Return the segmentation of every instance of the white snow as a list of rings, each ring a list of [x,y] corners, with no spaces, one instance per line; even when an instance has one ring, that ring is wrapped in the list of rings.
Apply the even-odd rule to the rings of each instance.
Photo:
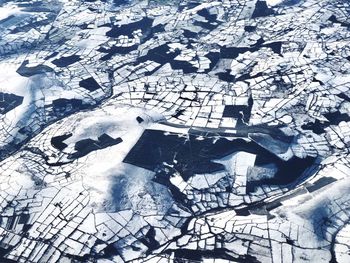
[[[274,6],[279,4],[283,2],[283,0],[266,0],[267,5],[270,6]]]
[[[21,8],[17,7],[19,6],[11,5],[6,5],[2,7],[0,7],[0,20],[3,20],[11,16],[12,15],[17,15],[21,13]]]

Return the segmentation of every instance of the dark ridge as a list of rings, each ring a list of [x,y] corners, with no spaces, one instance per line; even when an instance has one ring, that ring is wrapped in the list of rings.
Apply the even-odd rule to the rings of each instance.
[[[62,99],[57,99],[52,102],[53,112],[54,114],[58,116],[62,116],[82,110],[88,108],[88,105],[84,105],[81,99],[70,99],[60,98]]]
[[[235,76],[234,76],[230,74],[231,70],[228,69],[224,72],[216,73],[216,74],[220,80],[228,82],[234,82],[235,80]]]
[[[37,7],[41,7],[45,5],[46,4],[42,1],[28,2],[27,3],[23,1],[25,3],[17,3],[16,5],[19,7],[27,8],[28,6],[29,8],[32,7],[30,8]]]
[[[252,18],[264,17],[269,16],[275,14],[275,13],[272,9],[267,6],[266,1],[257,1],[255,7],[255,9],[252,15]]]
[[[13,216],[8,216],[8,220],[6,226],[4,227],[8,230],[13,230],[13,229],[15,225],[16,220],[16,216],[15,215]]]
[[[315,122],[310,122],[302,125],[301,128],[304,130],[310,130],[316,134],[321,134],[325,132],[325,128],[329,127],[331,125],[338,125],[340,122],[345,121],[350,121],[350,117],[348,114],[337,111],[338,112],[327,113],[323,115],[323,116],[327,118],[328,122],[322,122],[316,119]],[[337,96],[347,101],[349,101],[349,97],[344,94],[338,94]]]
[[[58,52],[54,52],[48,56],[43,59],[48,60],[58,55],[60,53]]]
[[[300,127],[304,130],[310,130],[316,134],[321,134],[325,132],[324,128],[325,129],[328,125],[320,122],[317,118],[313,123],[310,122],[306,124],[304,124]]]
[[[163,44],[163,45],[148,50],[147,55],[143,56],[138,58],[138,62],[144,62],[149,60],[154,61],[158,63],[163,65],[174,60],[174,58],[180,54],[180,50],[176,50],[172,52],[170,52],[170,49],[167,44]]]
[[[205,18],[207,22],[199,21],[194,21],[194,23],[193,24],[209,30],[212,30],[216,28],[220,23],[217,22],[217,15],[215,14],[211,14],[208,9],[205,8],[198,11],[197,12],[198,15]]]
[[[272,160],[261,155],[258,155],[256,159],[255,165],[264,167],[270,164],[275,165],[278,169],[273,178],[265,179],[254,181],[247,182],[247,193],[254,192],[257,186],[266,185],[286,185],[290,184],[294,182],[310,169],[317,165],[315,157],[307,157],[302,159],[297,157],[293,157],[293,158],[285,162],[276,160]]]
[[[101,47],[96,51],[103,53],[108,53],[102,57],[101,58],[102,61],[106,61],[111,59],[114,55],[119,54],[127,54],[135,50],[137,50],[138,46],[139,45],[134,45],[132,46],[126,47],[114,46],[110,47],[112,48],[107,49],[103,47]]]
[[[182,110],[179,110],[175,113],[177,114],[172,115],[172,117],[177,118],[183,114],[186,110],[184,109],[180,109]]]
[[[102,134],[98,139],[97,141],[92,139],[86,139],[79,141],[75,143],[75,148],[76,152],[68,156],[69,159],[74,159],[82,157],[88,154],[93,151],[106,148],[111,146],[116,145],[122,142],[122,138],[117,138],[115,139],[106,134]]]
[[[28,60],[25,60],[17,70],[16,72],[22,76],[26,77],[30,77],[37,74],[42,74],[55,71],[50,67],[45,65],[40,65],[32,67],[27,67],[28,62],[29,64]]]
[[[312,185],[305,188],[307,188],[307,189],[310,193],[320,189],[327,185],[332,183],[338,180],[334,179],[336,178],[330,177],[323,177],[319,179]]]
[[[145,72],[145,74],[144,72],[145,76],[151,76],[155,74],[155,72],[157,72],[162,66],[161,65],[156,67],[153,69],[153,70]],[[144,101],[148,101],[150,99],[143,98]]]
[[[106,61],[112,58],[114,55],[119,54],[127,54],[137,49],[139,45],[139,44],[135,44],[135,45],[127,47],[113,46],[109,48],[101,47],[97,50],[102,53],[108,53],[100,59],[103,61]],[[140,44],[144,43],[152,38],[156,33],[163,32],[164,30],[164,24],[160,24],[154,27],[146,27],[142,30],[142,34],[143,34],[140,40]],[[132,37],[134,36],[129,36]]]
[[[246,32],[255,32],[256,28],[256,26],[245,26],[244,29]]]
[[[73,255],[68,253],[65,253],[65,256],[73,261],[70,262],[78,263],[78,262],[82,263],[91,262],[91,256],[90,254],[86,254],[82,256]]]
[[[274,201],[274,202],[266,204],[266,210],[269,211],[270,211],[276,208],[281,206],[282,204],[282,203],[278,201]]]
[[[287,244],[291,245],[291,246],[295,245],[293,240],[287,237],[286,236],[286,240]]]
[[[45,12],[47,13],[52,12],[52,9],[51,9],[47,7],[40,6],[32,7],[34,6],[29,6],[25,8],[24,7],[23,11],[28,12]]]
[[[19,224],[27,224],[28,220],[29,222],[30,216],[28,213],[23,213],[19,215],[18,225]]]
[[[241,256],[237,257],[234,257],[229,254],[233,253],[224,248],[215,248],[212,250],[197,250],[183,249],[179,248],[181,249],[171,250],[169,249],[165,251],[165,253],[170,254],[174,252],[174,262],[178,263],[193,262],[201,262],[207,258],[224,259],[240,263],[259,263],[259,262],[255,257],[248,255]]]
[[[255,52],[259,50],[263,47],[267,47],[273,49],[271,50],[277,54],[281,55],[281,52],[282,42],[274,42],[266,44],[264,44],[265,42],[261,37],[255,45],[248,47],[227,47],[225,46],[220,48],[221,59],[222,58],[236,59],[239,55],[244,53],[248,51],[253,52]]]
[[[250,213],[250,209],[248,207],[244,207],[246,208],[235,209],[235,213],[239,216],[248,216],[252,213]]]
[[[153,21],[154,20],[148,17],[145,17],[138,21],[123,25],[113,25],[111,30],[107,32],[106,31],[106,36],[116,38],[122,35],[125,35],[129,37],[129,38],[133,38],[133,32],[140,29],[141,29],[143,33],[145,31],[152,26]]]
[[[142,238],[139,241],[144,244],[144,245],[148,247],[149,252],[150,252],[160,246],[159,242],[155,239],[156,235],[155,229],[154,227],[150,227],[150,228],[146,235]]]
[[[23,102],[23,98],[22,96],[18,96],[14,94],[12,94],[0,92],[0,114],[5,114],[10,111],[21,105]]]
[[[0,21],[0,25],[4,26],[3,25],[3,24],[9,21],[16,16],[12,15],[11,15],[9,16],[8,17],[1,20]]]
[[[196,33],[186,29],[184,29],[183,36],[187,38],[196,38],[198,37],[198,33]]]
[[[56,136],[51,138],[51,144],[52,146],[60,151],[61,151],[67,147],[68,145],[62,142],[64,141],[72,136],[72,133],[68,133],[70,134],[65,134],[60,136]]]
[[[165,25],[163,24],[159,24],[155,26],[150,28],[151,29],[146,29],[146,30],[142,36],[140,40],[141,45],[142,44],[149,40],[157,33],[164,32],[165,30]]]
[[[265,42],[265,41],[262,37],[260,38],[259,38],[253,46],[254,47],[261,47]]]
[[[130,1],[126,0],[113,0],[114,5],[119,6],[126,5],[130,3]]]
[[[242,75],[236,78],[235,82],[236,80],[236,82],[240,81],[244,81],[255,78],[259,77],[263,75],[262,72],[260,72],[255,75],[251,75],[248,73]]]
[[[180,54],[180,50],[170,51],[169,45],[165,44],[158,47],[149,50],[147,54],[147,55],[138,58],[138,63],[141,63],[147,61],[154,61],[162,65],[164,65],[169,62],[173,70],[179,69],[183,70],[184,73],[193,73],[197,71],[197,68],[193,67],[189,62],[185,61],[178,61],[173,59]]]
[[[224,169],[223,165],[217,163],[211,162],[209,152],[210,150],[205,147],[215,147],[219,152],[227,150],[226,147],[220,149],[218,144],[212,146],[209,140],[205,142],[196,140],[192,135],[189,140],[185,138],[174,135],[165,136],[162,131],[146,130],[143,134],[138,142],[135,146],[129,153],[123,162],[129,163],[154,171],[158,166],[162,166],[163,162],[170,163],[174,162],[174,158],[179,162],[174,166],[186,180],[195,173],[202,173],[219,171]]]
[[[58,59],[53,60],[52,63],[58,67],[66,67],[77,62],[81,60],[80,56],[76,55],[72,55],[67,57],[62,57]]]
[[[340,122],[345,121],[350,121],[350,117],[349,115],[345,113],[341,113],[338,111],[336,112],[335,112],[324,114],[324,117],[326,117],[330,124],[331,125],[338,125]]]
[[[208,11],[209,10],[205,8],[203,9],[202,9],[198,11],[197,10],[197,14],[203,17],[209,22],[215,22],[217,18],[217,15],[216,14],[212,14]]]
[[[226,105],[224,109],[223,116],[224,117],[228,117],[237,119],[237,125],[246,125],[243,123],[248,123],[250,119],[251,115],[251,111],[253,104],[253,100],[251,96],[250,96],[248,100],[248,105]]]
[[[108,258],[118,255],[120,255],[120,254],[117,248],[115,243],[116,243],[115,241],[114,243],[108,244],[103,250],[105,257],[109,257]]]
[[[317,82],[321,85],[325,85],[324,84],[321,80],[319,80],[315,77],[313,77],[313,82]]]
[[[255,51],[259,50],[257,48],[241,47],[221,47],[220,49],[221,57],[224,58],[229,58],[234,59],[238,57],[240,53],[241,54],[242,54],[248,51]]]
[[[23,26],[18,26],[11,30],[11,34],[16,34],[20,32],[27,32],[32,29],[34,28],[38,28],[44,25],[51,23],[56,16],[56,14],[54,13],[48,13],[47,15],[46,13],[47,19],[39,21],[34,21],[34,20],[30,23],[27,24]]]
[[[287,0],[282,3],[285,5],[290,6],[295,5],[301,2],[301,0]]]
[[[332,22],[333,23],[342,24],[340,25],[348,28],[350,27],[350,24],[345,22],[339,21],[335,15],[331,15],[333,16],[330,16],[328,20]]]
[[[10,246],[7,248],[0,247],[0,262],[3,263],[15,263],[18,261],[12,260],[5,258],[6,255],[12,251],[13,248],[14,247]]]
[[[182,70],[184,74],[195,73],[197,72],[197,68],[195,67],[190,63],[186,61],[182,61],[174,60],[170,62],[172,69],[177,70]]]
[[[78,26],[78,27],[83,30],[88,29],[88,25],[90,25],[88,23],[84,23]]]
[[[144,119],[139,116],[136,118],[136,119],[138,123],[140,123],[144,122]]]
[[[287,185],[295,181],[303,174],[305,170],[314,165],[316,159],[311,157],[302,159],[295,157],[287,161],[283,161],[278,157],[254,142],[248,142],[242,139],[237,139],[232,141],[222,138],[219,139],[214,142],[213,138],[206,138],[203,140],[197,140],[195,135],[179,136],[181,134],[175,134],[165,135],[162,131],[150,130],[146,130],[138,141],[123,161],[152,171],[155,171],[165,163],[172,165],[176,171],[178,171],[185,181],[195,174],[211,173],[225,170],[224,166],[212,161],[219,159],[236,152],[243,151],[257,155],[255,165],[261,167],[273,165],[278,169],[273,178],[269,179],[248,182],[247,187],[252,192],[257,185],[265,184],[282,185]],[[172,172],[168,169],[161,169],[163,181],[164,185]]]
[[[84,88],[90,91],[90,92],[94,91],[98,89],[101,89],[101,87],[96,81],[93,77],[91,77],[80,81],[79,84],[79,86]]]
[[[269,43],[265,45],[264,46],[264,47],[268,47],[271,48],[274,53],[281,55],[282,42],[271,42],[273,43]]]
[[[191,206],[188,199],[187,200],[187,196],[183,193],[175,186],[170,182],[170,177],[174,175],[176,172],[176,170],[170,167],[162,165],[158,165],[156,169],[156,173],[153,179],[151,180],[159,184],[166,186],[169,190],[171,194],[173,199],[184,207],[185,207],[189,210],[191,210]]]
[[[283,78],[278,79],[274,78],[273,81],[273,85],[277,86],[276,87],[276,91],[285,92],[287,91],[288,92],[291,87],[292,89],[292,84],[290,83],[286,83],[283,79]],[[277,73],[276,71],[277,76],[282,76],[283,74],[282,72],[278,70]]]
[[[241,111],[242,112],[246,112],[248,107],[249,106],[241,105],[226,105],[224,109],[223,116],[224,117],[228,117],[237,119],[242,117]],[[249,121],[249,119],[246,120]]]
[[[348,96],[344,93],[339,93],[341,94],[337,94],[338,97],[343,99],[344,100],[348,102],[350,102],[350,97]]]
[[[204,56],[206,57],[211,61],[210,66],[208,70],[206,70],[206,73],[211,71],[217,64],[220,58],[220,52],[210,52]]]
[[[32,226],[32,224],[24,224],[22,230],[25,234],[26,233],[29,231]]]

